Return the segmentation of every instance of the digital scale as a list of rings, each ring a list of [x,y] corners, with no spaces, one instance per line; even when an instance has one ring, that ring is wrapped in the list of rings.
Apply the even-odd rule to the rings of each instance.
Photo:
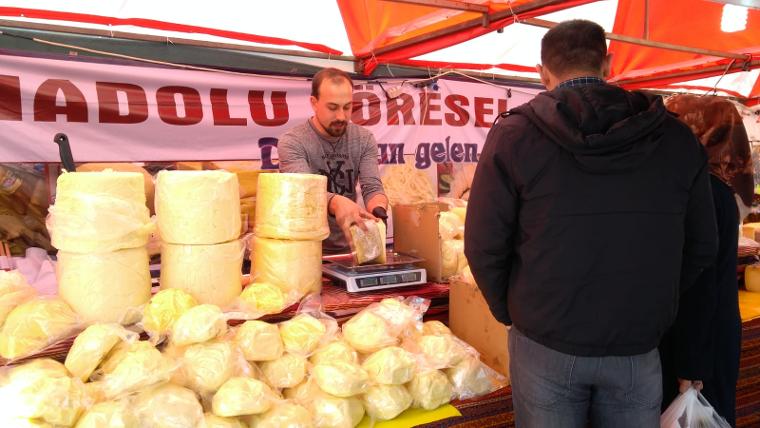
[[[330,278],[339,285],[345,286],[348,292],[359,292],[423,284],[427,282],[425,269],[414,265],[423,259],[395,253],[387,252],[387,263],[382,264],[354,265],[353,257],[349,255],[344,255],[337,257],[326,257],[322,267],[323,274]]]

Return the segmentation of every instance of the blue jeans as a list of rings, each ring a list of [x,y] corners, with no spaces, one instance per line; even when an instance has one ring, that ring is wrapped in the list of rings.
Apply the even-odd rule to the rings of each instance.
[[[561,353],[546,347],[528,338],[513,327],[509,334],[510,370],[516,426],[520,428],[586,428],[590,421],[592,427],[636,428],[659,427],[660,409],[662,398],[661,369],[659,355],[656,348],[646,354],[622,357],[581,357]]]

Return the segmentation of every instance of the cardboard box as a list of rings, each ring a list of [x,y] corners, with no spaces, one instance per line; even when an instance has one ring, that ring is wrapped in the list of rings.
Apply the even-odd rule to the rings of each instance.
[[[427,280],[440,282],[444,280],[442,276],[442,261],[441,246],[442,242],[438,228],[439,212],[448,210],[448,206],[441,203],[434,202],[409,205],[396,205],[392,206],[393,225],[394,251],[424,259],[419,265],[427,270]]]
[[[480,354],[481,360],[493,369],[506,376],[509,383],[509,375],[508,332],[507,327],[496,320],[491,313],[486,302],[477,286],[454,278],[450,283],[449,302],[449,327],[455,335],[475,348]]]

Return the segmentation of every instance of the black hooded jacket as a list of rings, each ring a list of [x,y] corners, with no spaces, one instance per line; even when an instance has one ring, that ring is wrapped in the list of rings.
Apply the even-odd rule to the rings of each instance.
[[[543,92],[496,123],[488,135],[472,185],[466,221],[465,251],[473,274],[495,317],[504,324],[512,324],[528,337],[556,351],[579,356],[636,355],[653,350],[675,318],[680,291],[692,284],[700,271],[712,261],[717,251],[717,234],[705,152],[688,127],[667,112],[660,97],[601,84]]]

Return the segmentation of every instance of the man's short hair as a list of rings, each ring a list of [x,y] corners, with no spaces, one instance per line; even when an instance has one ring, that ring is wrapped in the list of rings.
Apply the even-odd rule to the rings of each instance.
[[[577,71],[599,72],[602,68],[603,62],[607,53],[607,48],[604,29],[596,23],[588,20],[569,20],[561,23],[550,29],[544,36],[541,43],[541,60],[543,65],[556,75],[560,75],[568,72]]]
[[[337,68],[324,68],[318,72],[313,76],[311,94],[314,98],[319,98],[319,88],[321,84],[325,79],[329,79],[334,83],[339,83],[343,79],[347,80],[349,84],[353,87],[353,82],[349,74]]]

